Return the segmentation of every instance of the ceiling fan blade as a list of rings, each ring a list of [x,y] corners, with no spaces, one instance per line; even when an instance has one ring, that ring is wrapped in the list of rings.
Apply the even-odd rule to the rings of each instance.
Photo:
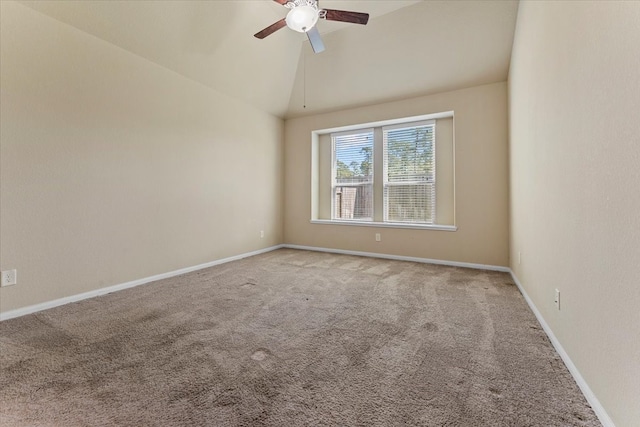
[[[317,26],[314,26],[308,31],[306,33],[314,53],[319,53],[325,50],[325,47],[323,42],[317,29]]]
[[[368,21],[369,17],[369,13],[364,13],[347,11],[328,9],[324,9],[326,13],[325,19],[329,20],[345,22],[366,25]]]
[[[255,34],[254,35],[256,38],[263,39],[269,35],[282,28],[286,26],[286,22],[284,18],[280,20],[262,30]]]

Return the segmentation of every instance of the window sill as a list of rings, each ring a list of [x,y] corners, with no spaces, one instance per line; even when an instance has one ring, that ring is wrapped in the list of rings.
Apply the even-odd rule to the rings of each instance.
[[[457,226],[451,225],[414,224],[397,223],[362,221],[352,221],[330,220],[313,220],[309,221],[313,224],[332,225],[362,226],[367,227],[395,228],[431,230],[440,231],[448,231],[453,232],[457,231]]]

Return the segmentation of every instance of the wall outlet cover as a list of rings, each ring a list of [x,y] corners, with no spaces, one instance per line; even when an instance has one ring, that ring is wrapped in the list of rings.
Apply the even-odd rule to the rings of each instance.
[[[14,269],[12,270],[1,271],[1,287],[15,285],[17,282],[17,270]]]

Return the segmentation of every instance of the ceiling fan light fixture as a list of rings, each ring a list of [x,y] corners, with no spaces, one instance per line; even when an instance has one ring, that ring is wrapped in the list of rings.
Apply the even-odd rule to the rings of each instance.
[[[313,28],[317,22],[319,17],[317,8],[309,5],[302,5],[291,8],[286,17],[286,23],[289,28],[298,32],[306,32]]]

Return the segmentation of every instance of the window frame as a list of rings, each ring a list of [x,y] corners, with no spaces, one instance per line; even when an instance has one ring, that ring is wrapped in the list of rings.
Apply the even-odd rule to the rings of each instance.
[[[453,232],[458,231],[456,208],[456,137],[455,133],[456,115],[454,110],[444,110],[439,112],[420,115],[378,120],[375,121],[321,128],[311,129],[311,208],[309,222],[315,225],[321,225],[386,228],[397,229],[408,229]],[[430,224],[424,223],[417,223],[413,224],[405,223],[381,222],[382,216],[379,212],[383,209],[379,198],[374,201],[374,221],[369,222],[331,219],[331,194],[330,177],[326,176],[327,189],[325,194],[320,179],[323,170],[327,170],[327,175],[331,174],[331,166],[325,169],[321,166],[322,162],[321,139],[326,136],[329,147],[327,151],[327,162],[332,161],[332,149],[329,136],[333,133],[352,131],[357,131],[368,128],[374,128],[374,134],[383,127],[398,124],[406,125],[408,123],[426,120],[437,120],[441,119],[452,119],[451,162],[451,169],[452,173],[451,180],[451,222]],[[323,209],[321,200],[326,200],[327,205],[326,216],[320,216]],[[381,176],[381,167],[374,166],[377,175]],[[376,188],[379,184],[374,183],[374,193],[379,192]],[[376,144],[374,140],[374,150]]]
[[[437,128],[435,119],[430,119],[411,122],[405,122],[381,127],[382,133],[382,160],[383,166],[382,181],[383,222],[387,223],[417,225],[426,224],[432,225],[436,223],[437,201],[437,197],[436,190],[437,186],[436,161],[436,142]],[[432,170],[430,180],[424,181],[411,181],[393,182],[389,181],[388,166],[388,147],[387,132],[397,130],[411,129],[429,126],[433,127],[432,148]],[[388,188],[393,187],[408,186],[412,185],[416,186],[425,184],[426,183],[431,184],[432,201],[430,221],[393,221],[389,220],[389,198],[387,195]]]
[[[374,213],[373,192],[375,184],[375,174],[374,170],[375,158],[375,135],[373,126],[331,133],[331,192],[331,221],[340,221],[364,223],[369,223],[374,221]],[[371,160],[371,177],[370,182],[362,183],[358,185],[370,185],[372,190],[372,197],[371,216],[366,218],[356,218],[348,219],[336,217],[336,187],[347,187],[350,185],[339,185],[336,180],[337,173],[336,172],[337,165],[336,150],[336,137],[355,135],[370,134],[372,140],[371,145],[372,149]]]

